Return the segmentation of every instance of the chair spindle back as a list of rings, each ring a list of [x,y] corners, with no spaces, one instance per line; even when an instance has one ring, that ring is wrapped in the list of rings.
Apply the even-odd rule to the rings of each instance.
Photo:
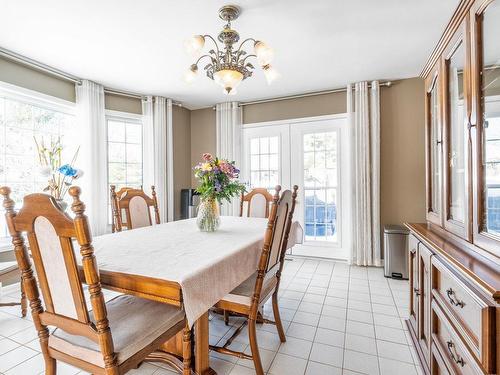
[[[152,221],[150,208],[153,207],[155,214],[155,223],[160,225],[160,220],[155,187],[151,186],[152,194],[152,198],[145,194],[142,189],[127,188],[123,188],[116,192],[114,184],[110,186],[113,218],[113,232],[117,231],[121,231],[124,226],[128,229],[134,229],[152,225]]]
[[[273,200],[273,196],[269,193],[267,189],[263,188],[255,188],[246,195],[242,194],[241,198],[240,207],[240,217],[246,216],[247,217],[255,217],[268,218],[270,206]]]
[[[47,350],[48,325],[57,327],[71,334],[84,336],[100,345],[106,363],[110,364],[115,362],[113,343],[108,323],[105,303],[101,289],[99,275],[91,241],[91,235],[85,211],[85,205],[80,200],[80,187],[70,187],[69,194],[73,197],[72,210],[76,216],[72,220],[59,206],[52,196],[45,194],[31,194],[24,197],[22,208],[16,213],[14,209],[15,203],[10,197],[10,188],[1,186],[0,191],[4,198],[3,205],[6,210],[6,219],[13,243],[17,261],[21,270],[23,286],[29,299],[33,318],[41,342],[42,350]],[[90,297],[93,313],[93,320],[89,315],[72,240],[76,240],[79,246],[85,280],[89,287]],[[35,279],[28,250],[24,242],[23,233],[27,235],[31,254],[39,281],[39,287]],[[43,296],[43,306],[40,299],[39,288]]]

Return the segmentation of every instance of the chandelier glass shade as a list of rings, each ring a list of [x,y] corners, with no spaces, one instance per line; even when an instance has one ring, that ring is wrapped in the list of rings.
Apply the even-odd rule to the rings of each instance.
[[[219,17],[227,22],[217,37],[222,46],[221,47],[211,35],[195,35],[185,42],[185,48],[188,53],[193,56],[199,56],[196,62],[192,64],[184,76],[185,82],[192,82],[196,77],[198,73],[198,65],[202,60],[206,60],[206,64],[203,69],[208,77],[213,80],[222,87],[225,94],[230,95],[235,93],[235,89],[242,81],[251,76],[255,66],[248,60],[255,59],[262,68],[268,84],[280,76],[271,65],[274,57],[274,51],[264,42],[251,38],[247,38],[236,47],[240,38],[238,32],[232,29],[231,25],[231,21],[237,18],[240,13],[240,9],[232,5],[222,7],[219,11]],[[214,47],[208,51],[208,53],[200,55],[208,39]],[[249,53],[243,49],[244,45],[248,42],[253,42],[253,53]]]

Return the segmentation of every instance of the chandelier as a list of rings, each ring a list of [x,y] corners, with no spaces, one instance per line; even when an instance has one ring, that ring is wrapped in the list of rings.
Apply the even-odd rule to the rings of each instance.
[[[185,47],[188,53],[195,56],[199,56],[204,47],[207,38],[213,42],[213,48],[209,50],[207,54],[201,55],[185,74],[185,80],[190,83],[196,78],[198,71],[198,65],[203,58],[208,60],[204,68],[207,76],[221,86],[222,86],[225,94],[230,95],[236,94],[236,87],[245,79],[251,76],[254,66],[248,60],[254,57],[263,70],[266,79],[269,84],[276,79],[279,75],[275,69],[270,65],[274,56],[273,50],[263,42],[252,38],[246,38],[236,49],[235,44],[239,42],[240,37],[237,31],[231,28],[231,21],[237,19],[240,13],[240,8],[233,5],[228,5],[222,7],[219,11],[219,17],[227,23],[216,38],[223,44],[220,48],[214,37],[207,35],[196,35],[191,38],[185,43]],[[254,51],[250,54],[242,48],[249,41],[253,42]]]

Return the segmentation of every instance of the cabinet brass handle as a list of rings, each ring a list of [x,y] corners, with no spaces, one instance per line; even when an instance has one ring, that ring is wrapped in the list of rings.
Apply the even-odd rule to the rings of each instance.
[[[455,348],[455,344],[451,341],[447,341],[447,347],[451,357],[454,362],[458,364],[462,367],[464,367],[465,363],[465,362],[462,357],[460,357],[457,353]]]
[[[420,290],[418,288],[414,288],[414,293],[417,295],[415,296],[420,296]]]
[[[466,305],[465,304],[464,302],[457,299],[456,296],[455,291],[450,287],[446,292],[449,299],[449,302],[453,305],[462,308]]]

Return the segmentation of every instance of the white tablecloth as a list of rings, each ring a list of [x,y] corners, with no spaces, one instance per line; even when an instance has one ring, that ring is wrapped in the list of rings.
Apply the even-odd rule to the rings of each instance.
[[[144,276],[177,282],[181,285],[186,315],[190,326],[212,306],[252,274],[256,270],[265,231],[267,219],[255,218],[228,217],[221,217],[221,225],[218,231],[213,233],[199,232],[194,219],[184,220],[94,237],[93,242],[99,269]],[[301,241],[302,231],[294,228],[290,235],[290,246]]]

